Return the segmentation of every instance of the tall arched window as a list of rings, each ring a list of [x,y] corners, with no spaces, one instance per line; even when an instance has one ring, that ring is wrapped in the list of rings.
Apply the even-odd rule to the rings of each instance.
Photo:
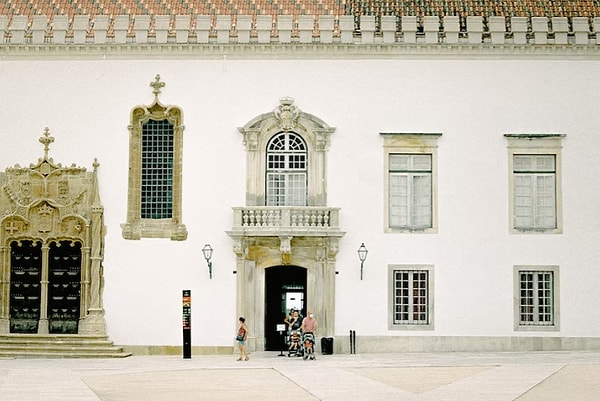
[[[165,106],[160,103],[158,97],[161,88],[165,86],[158,74],[151,84],[155,97],[154,104],[137,106],[131,111],[129,161],[129,174],[127,216],[127,222],[121,225],[123,238],[137,240],[144,238],[169,238],[173,240],[187,240],[187,228],[182,222],[182,193],[183,115],[182,110],[176,106]]]
[[[266,206],[306,206],[307,182],[307,151],[306,144],[300,136],[291,132],[283,132],[275,135],[269,142],[267,146],[266,171]]]

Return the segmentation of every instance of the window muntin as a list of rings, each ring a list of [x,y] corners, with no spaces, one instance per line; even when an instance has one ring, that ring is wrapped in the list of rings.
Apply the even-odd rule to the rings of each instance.
[[[389,227],[396,228],[418,230],[423,230],[432,227],[432,154],[389,154]]]
[[[307,182],[307,148],[302,138],[298,134],[286,132],[278,134],[271,139],[267,146],[266,187],[266,206],[306,206]]]
[[[554,326],[554,275],[552,271],[519,271],[519,326]]]
[[[393,289],[394,293],[393,302],[393,313],[392,324],[417,325],[426,325],[430,324],[429,317],[429,273],[427,270],[393,270]]]
[[[513,162],[514,186],[514,228],[521,230],[538,230],[553,229],[557,227],[556,177],[556,164],[555,155],[531,155],[515,154]]]
[[[173,124],[166,120],[151,120],[142,125],[141,180],[141,219],[158,219],[171,218],[173,209],[173,173],[174,151],[174,135]]]

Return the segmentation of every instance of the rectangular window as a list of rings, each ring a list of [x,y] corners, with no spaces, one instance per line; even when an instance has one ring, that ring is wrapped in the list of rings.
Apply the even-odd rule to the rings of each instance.
[[[427,303],[428,305],[427,276],[427,271],[403,271],[399,270],[395,272],[395,281],[394,324],[428,324]]]
[[[272,206],[306,206],[306,173],[267,173],[267,205]]]
[[[519,273],[520,279],[520,325],[553,325],[553,272],[535,271],[522,271]]]
[[[141,219],[163,219],[172,217],[173,201],[173,184],[174,136],[173,125],[166,120],[150,120],[142,125],[141,178]]]
[[[514,183],[514,228],[522,230],[536,230],[553,229],[557,227],[556,208],[556,170],[555,155],[529,155],[515,154],[513,163]]]
[[[390,329],[411,329],[420,330],[433,329],[433,300],[432,296],[433,280],[433,267],[424,265],[389,265],[390,291]]]
[[[389,154],[389,226],[395,228],[417,230],[423,230],[432,227],[432,154]]]
[[[508,133],[504,134],[508,144],[508,171],[509,205],[508,222],[510,232],[516,234],[561,234],[563,229],[562,216],[562,140],[566,135],[554,133]]]
[[[516,302],[515,309],[515,322],[517,330],[558,330],[558,266],[515,266],[515,288],[516,294],[515,298]]]
[[[437,209],[437,149],[441,133],[389,133],[380,133],[384,140],[384,193],[382,198],[385,203],[383,207],[384,213],[384,233],[413,233],[436,234],[438,226]]]

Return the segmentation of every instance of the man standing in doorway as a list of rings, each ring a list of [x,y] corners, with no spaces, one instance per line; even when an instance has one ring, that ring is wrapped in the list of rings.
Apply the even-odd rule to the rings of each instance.
[[[314,361],[315,357],[314,349],[316,334],[317,326],[317,322],[312,312],[308,311],[308,316],[303,319],[301,327],[302,332],[302,336],[304,346],[304,350],[303,357],[305,361],[308,357],[309,358]]]
[[[312,312],[308,311],[308,316],[303,319],[301,327],[302,333],[309,333],[316,334],[317,326],[317,322]]]

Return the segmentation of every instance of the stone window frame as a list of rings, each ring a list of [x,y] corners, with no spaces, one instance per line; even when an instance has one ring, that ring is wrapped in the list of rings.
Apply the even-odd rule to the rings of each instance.
[[[556,332],[560,330],[560,278],[558,265],[515,265],[513,268],[513,287],[514,329],[516,331]],[[520,271],[552,272],[553,278],[552,289],[553,305],[553,325],[520,325]]]
[[[562,234],[563,230],[562,207],[563,209],[562,192],[562,139],[567,135],[561,134],[533,133],[522,133],[514,134],[504,134],[508,141],[508,173],[509,211],[508,216],[509,232],[512,234]],[[556,227],[543,229],[541,228],[534,228],[528,229],[515,227],[515,207],[514,200],[515,196],[514,163],[514,159],[515,155],[553,155],[555,158],[555,201]]]
[[[331,142],[331,136],[337,128],[330,126],[318,117],[300,110],[294,103],[294,99],[290,97],[282,97],[279,105],[273,112],[263,114],[253,119],[238,130],[244,137],[244,144],[247,156],[247,175],[246,206],[266,206],[266,165],[267,145],[273,137],[281,133],[290,132],[300,136],[304,141],[307,147],[307,191],[306,206],[327,206],[327,155]]]
[[[123,239],[138,240],[142,238],[167,238],[174,240],[182,241],[187,239],[187,228],[182,222],[182,165],[183,143],[183,111],[177,106],[166,106],[160,103],[158,96],[165,85],[160,79],[160,75],[156,75],[155,81],[151,82],[150,86],[154,88],[153,92],[155,96],[153,104],[149,106],[143,105],[136,106],[131,110],[129,130],[129,169],[127,215],[127,222],[121,225]],[[142,158],[141,153],[143,124],[151,119],[156,120],[168,120],[173,126],[173,184],[172,217],[161,219],[149,219],[141,217],[141,192]]]
[[[386,132],[380,134],[384,140],[384,233],[417,233],[434,234],[438,232],[438,187],[437,183],[438,177],[438,160],[437,151],[439,139],[443,133],[392,133]],[[390,227],[389,205],[390,188],[389,177],[389,159],[391,154],[431,154],[431,227],[421,229]]]
[[[424,264],[390,264],[388,267],[388,330],[420,331],[434,331],[434,301],[435,297],[434,290],[434,265]],[[428,271],[428,277],[427,287],[428,295],[428,303],[427,308],[428,320],[428,324],[414,324],[404,323],[400,324],[394,322],[395,290],[394,271]]]

